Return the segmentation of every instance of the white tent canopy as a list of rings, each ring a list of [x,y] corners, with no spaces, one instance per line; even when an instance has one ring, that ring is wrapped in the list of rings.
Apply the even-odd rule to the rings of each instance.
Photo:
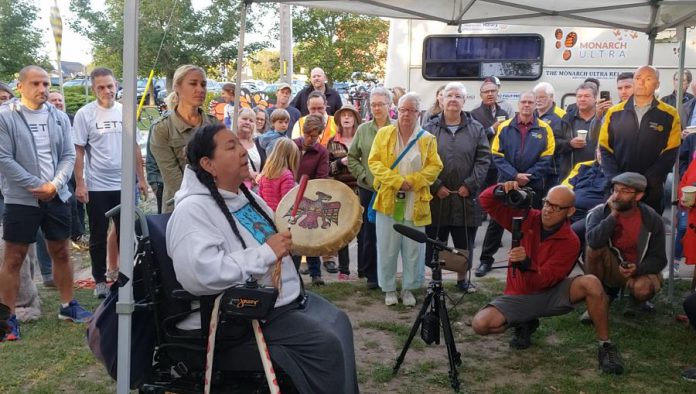
[[[518,0],[514,2],[495,0],[309,0],[302,1],[285,0],[241,0],[243,19],[239,47],[240,61],[244,46],[244,25],[247,6],[253,3],[280,3],[383,17],[440,21],[454,26],[468,23],[503,22],[511,24],[541,26],[554,25],[580,27],[596,27],[630,29],[648,34],[653,44],[656,33],[666,29],[696,25],[696,0],[614,0],[610,2],[603,0]],[[124,8],[124,44],[123,65],[124,73],[123,164],[121,226],[126,229],[134,227],[134,199],[135,175],[132,158],[128,152],[134,152],[136,124],[135,120],[136,94],[139,0],[126,0]],[[119,292],[119,302],[116,309],[119,314],[118,378],[117,391],[124,394],[129,392],[131,315],[133,310],[132,285],[129,281]],[[120,268],[125,275],[132,278],[133,262],[133,232],[123,231],[120,241]],[[679,71],[683,70],[685,37],[681,37],[681,53]],[[241,70],[236,73],[241,79]],[[243,64],[238,60],[238,68]],[[672,288],[670,279],[670,297]]]
[[[519,0],[513,1],[493,0],[396,0],[282,0],[278,1],[260,0],[251,0],[246,3],[257,3],[273,2],[385,17],[430,20],[439,21],[452,25],[489,22],[505,22],[518,25],[553,25],[583,27],[598,27],[628,29],[650,34],[681,25],[696,26],[696,0],[616,0],[609,2],[605,0],[587,0],[580,2],[572,0]]]

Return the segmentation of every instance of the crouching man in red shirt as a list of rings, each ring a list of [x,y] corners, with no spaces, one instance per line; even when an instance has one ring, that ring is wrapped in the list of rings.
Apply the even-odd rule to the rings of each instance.
[[[592,275],[585,275],[568,278],[580,250],[580,242],[570,227],[569,219],[574,213],[574,193],[566,186],[557,186],[551,189],[544,200],[542,209],[518,210],[505,205],[504,200],[493,197],[497,187],[506,193],[513,189],[519,189],[517,182],[511,181],[489,187],[479,197],[482,208],[505,229],[511,230],[513,217],[524,217],[521,227],[522,237],[520,246],[510,249],[506,287],[503,295],[493,300],[476,314],[472,322],[472,327],[477,334],[484,335],[502,333],[510,327],[514,327],[514,336],[510,343],[511,348],[525,349],[530,346],[532,333],[538,328],[540,317],[566,314],[573,310],[575,304],[585,301],[594,325],[599,343],[598,358],[600,369],[607,373],[622,374],[623,362],[616,346],[609,340],[608,317],[608,299],[598,278]]]

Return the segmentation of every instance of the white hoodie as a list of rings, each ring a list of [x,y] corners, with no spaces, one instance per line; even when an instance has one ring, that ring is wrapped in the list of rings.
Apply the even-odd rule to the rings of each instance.
[[[247,246],[244,250],[231,226],[205,186],[197,179],[195,173],[187,166],[185,170],[180,190],[175,194],[175,209],[167,225],[167,251],[172,260],[177,279],[185,290],[195,295],[208,295],[217,294],[235,284],[242,283],[252,274],[262,285],[272,286],[272,273],[277,258],[271,247],[267,243],[260,244],[241,222],[235,218],[240,234]],[[293,301],[300,295],[300,280],[291,258],[287,255],[282,262],[282,287],[276,303],[276,307],[285,305]],[[219,190],[234,218],[234,213],[250,203],[241,191],[237,194],[223,190]],[[273,212],[261,198],[252,192],[256,200],[269,216],[273,219]]]

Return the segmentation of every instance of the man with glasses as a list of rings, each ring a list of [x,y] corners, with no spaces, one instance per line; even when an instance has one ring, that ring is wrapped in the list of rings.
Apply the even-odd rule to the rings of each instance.
[[[549,125],[534,116],[535,98],[534,92],[528,91],[520,94],[518,115],[501,123],[491,145],[493,160],[498,172],[498,182],[515,181],[521,186],[529,187],[535,192],[532,204],[533,208],[541,208],[541,198],[544,194],[544,182],[550,167],[555,147],[555,138]],[[503,233],[503,229],[495,220],[491,220],[486,232],[480,258],[480,264],[476,271],[477,278],[484,276],[491,270],[495,254],[499,248]]]
[[[378,289],[377,270],[376,230],[374,223],[370,223],[367,218],[368,206],[375,191],[373,187],[374,177],[368,166],[368,160],[374,139],[379,129],[388,125],[392,125],[396,122],[390,119],[389,112],[389,107],[392,100],[391,93],[383,87],[375,87],[370,94],[370,105],[372,120],[361,124],[356,131],[348,153],[348,166],[351,173],[357,180],[359,197],[363,210],[363,222],[358,237],[358,277],[367,279],[367,289]]]
[[[642,302],[651,299],[662,286],[662,278],[660,273],[667,263],[664,226],[661,216],[641,200],[645,195],[648,180],[643,175],[632,172],[626,172],[612,178],[612,193],[607,202],[592,209],[588,214],[587,219],[585,272],[596,275],[602,282],[610,296],[615,297],[619,290],[628,286],[635,301]]]
[[[540,317],[563,315],[573,310],[575,304],[585,301],[594,326],[599,345],[598,352],[599,367],[604,373],[623,374],[623,362],[616,346],[609,340],[608,313],[608,302],[598,278],[592,275],[582,275],[571,278],[567,277],[574,265],[580,248],[579,240],[570,227],[569,218],[574,214],[574,193],[566,186],[557,186],[549,190],[541,209],[529,209],[521,224],[522,237],[520,245],[509,250],[506,287],[503,295],[494,299],[474,316],[471,326],[478,335],[499,334],[512,327],[515,335],[510,342],[510,348],[525,349],[531,345],[531,336],[538,327]],[[519,210],[511,208],[494,195],[501,192],[506,194],[520,186],[517,181],[508,181],[491,187],[481,193],[479,200],[483,209],[505,228],[511,231],[513,218],[522,214]]]

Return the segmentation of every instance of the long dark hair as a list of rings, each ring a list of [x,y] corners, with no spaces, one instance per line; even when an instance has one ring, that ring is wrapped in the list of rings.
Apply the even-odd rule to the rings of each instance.
[[[235,235],[245,249],[247,247],[245,242],[241,236],[236,223],[231,213],[218,189],[214,179],[212,175],[200,166],[200,160],[205,157],[213,159],[216,146],[214,138],[217,133],[227,128],[222,124],[215,124],[195,128],[193,136],[186,146],[186,153],[189,166],[194,172],[197,178],[209,191],[212,197],[224,215],[231,227]],[[246,186],[242,183],[239,187],[251,205],[273,228],[276,233],[277,231],[273,221],[261,207]]]

